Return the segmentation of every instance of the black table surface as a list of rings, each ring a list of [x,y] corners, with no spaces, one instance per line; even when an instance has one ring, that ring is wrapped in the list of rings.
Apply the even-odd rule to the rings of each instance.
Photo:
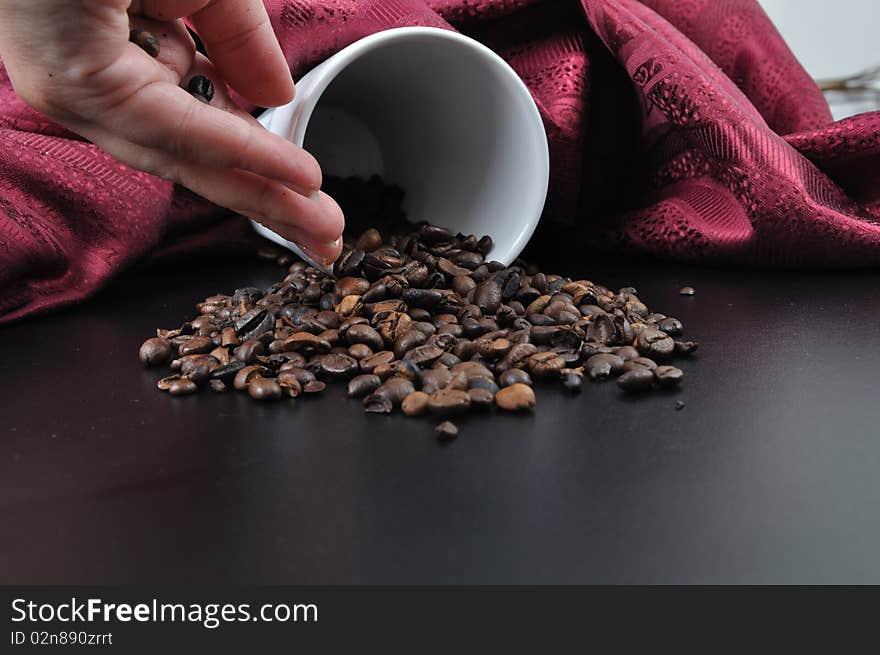
[[[697,357],[683,363],[687,378],[678,392],[624,398],[613,383],[587,385],[579,397],[539,388],[539,406],[533,416],[488,415],[461,420],[462,436],[448,447],[436,444],[430,420],[368,416],[337,387],[319,397],[262,406],[236,394],[173,398],[154,389],[159,372],[139,367],[136,348],[157,326],[172,327],[191,315],[196,299],[250,284],[266,286],[280,277],[277,267],[252,261],[197,263],[129,274],[83,306],[0,329],[0,508],[0,583],[131,583],[135,582],[344,583],[880,583],[880,327],[880,271],[807,273],[722,270],[615,260],[593,263],[582,275],[613,286],[634,285],[652,309],[679,317],[701,348]],[[697,287],[696,297],[677,294],[684,283]]]

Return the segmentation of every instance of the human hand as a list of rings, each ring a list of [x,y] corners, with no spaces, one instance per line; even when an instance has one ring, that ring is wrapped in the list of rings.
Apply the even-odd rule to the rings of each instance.
[[[294,85],[261,0],[0,0],[0,54],[16,91],[30,105],[127,164],[178,183],[213,202],[254,219],[292,241],[321,263],[333,262],[341,252],[342,211],[328,195],[319,192],[322,172],[314,158],[296,145],[263,129],[255,119],[233,106],[226,83],[255,105],[275,106],[292,100]],[[184,89],[197,74],[212,80],[216,91],[210,105],[195,98]],[[159,40],[160,50],[156,59],[129,40],[130,28],[145,28]],[[198,53],[181,19],[188,17],[205,43],[210,60]]]

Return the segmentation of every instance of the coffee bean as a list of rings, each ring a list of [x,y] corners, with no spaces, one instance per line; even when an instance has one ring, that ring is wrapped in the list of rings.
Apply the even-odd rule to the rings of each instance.
[[[645,328],[638,336],[636,340],[636,347],[644,356],[659,357],[666,357],[672,354],[675,346],[675,341],[663,331],[652,328]]]
[[[585,363],[585,368],[590,376],[594,380],[607,378],[610,375],[616,375],[622,372],[625,364],[624,360],[617,355],[609,353],[599,353],[588,358]]]
[[[354,398],[362,398],[372,393],[381,386],[382,382],[378,376],[370,374],[363,374],[355,377],[349,382],[347,392],[349,397]]]
[[[158,57],[160,53],[160,44],[153,34],[140,28],[130,29],[129,40],[135,44],[154,58]]]
[[[636,348],[632,346],[622,346],[614,350],[614,354],[621,358],[625,362],[636,359],[636,358],[640,357],[640,354]]]
[[[627,392],[643,392],[651,389],[654,382],[654,374],[650,369],[643,367],[634,367],[617,378],[617,385],[623,390]]]
[[[282,394],[282,388],[275,379],[258,377],[251,380],[248,385],[248,392],[252,399],[264,401],[267,400],[276,400],[281,398]]]
[[[212,379],[209,383],[209,388],[214,392],[219,393],[226,392],[227,388],[226,384],[222,380],[216,379]]]
[[[408,416],[416,416],[422,414],[427,410],[429,399],[429,395],[421,391],[414,391],[406,396],[401,403],[401,409],[404,414]]]
[[[474,290],[474,302],[484,314],[493,314],[497,312],[502,302],[501,289],[493,280],[487,280],[477,286]]]
[[[426,343],[428,339],[423,332],[415,330],[411,330],[400,335],[395,339],[393,349],[395,356],[400,360],[411,350]],[[440,354],[443,354],[441,349]]]
[[[583,375],[581,372],[571,369],[564,369],[561,373],[561,378],[560,378],[565,389],[572,392],[581,392],[583,381]]]
[[[697,350],[700,344],[692,341],[676,341],[674,347],[674,351],[678,354],[687,355],[691,354]]]
[[[677,319],[669,317],[662,320],[658,323],[658,328],[670,336],[676,336],[681,334],[683,327],[680,321]]]
[[[676,411],[680,411],[684,409],[685,407],[685,402],[680,400],[677,400],[675,404],[675,409]]]
[[[213,99],[215,92],[214,86],[211,80],[202,75],[198,75],[191,78],[187,86],[187,90],[191,95],[205,103],[209,104]]]
[[[360,369],[358,361],[346,354],[335,354],[331,353],[321,357],[319,367],[320,374],[331,379],[348,379],[357,374]]]
[[[467,392],[470,399],[470,406],[475,409],[488,409],[494,406],[495,398],[495,394],[487,388],[471,387]]]
[[[292,371],[286,371],[282,372],[279,372],[276,381],[286,395],[293,398],[299,397],[303,391],[303,386],[296,374]]]
[[[542,352],[531,356],[528,360],[528,367],[530,374],[538,378],[556,376],[566,365],[565,360],[557,354],[552,352]]]
[[[243,367],[235,376],[233,385],[236,390],[241,391],[246,391],[251,380],[263,374],[268,374],[268,369],[260,365],[252,365]]]
[[[439,441],[450,441],[455,439],[458,435],[459,431],[457,426],[453,423],[449,421],[445,421],[435,426],[435,434]]]
[[[172,349],[170,344],[166,339],[155,337],[146,340],[139,349],[139,358],[142,364],[149,366],[154,366],[168,363],[172,355]]]
[[[378,230],[374,228],[370,228],[362,233],[355,244],[356,249],[366,252],[371,252],[382,246],[382,237]]]
[[[173,384],[177,381],[181,379],[181,375],[172,375],[162,378],[157,381],[157,389],[164,391],[168,391]]]
[[[427,403],[427,408],[431,413],[442,414],[457,414],[466,412],[469,409],[471,401],[468,393],[462,390],[445,388],[429,396]]]
[[[680,289],[679,293],[683,296],[694,296],[696,292],[694,288],[689,286],[685,286]]]
[[[207,337],[194,336],[181,344],[178,350],[179,356],[183,357],[187,355],[207,353],[214,348],[213,341]]]
[[[532,385],[532,380],[528,373],[524,370],[516,368],[512,368],[500,374],[498,379],[500,387],[508,387],[517,384],[524,384],[530,386]]]
[[[195,394],[198,390],[196,383],[188,379],[181,378],[181,379],[176,380],[169,386],[168,391],[172,396],[180,396]]]
[[[634,359],[626,361],[623,367],[623,371],[629,371],[635,368],[648,368],[649,370],[653,370],[657,368],[657,364],[651,359],[642,357],[639,357]]]
[[[495,396],[495,400],[498,407],[506,411],[519,411],[530,410],[534,408],[536,404],[536,400],[534,392],[531,387],[524,384],[516,383],[500,390]]]
[[[317,380],[313,380],[301,386],[303,393],[311,395],[316,394],[323,392],[326,388],[326,384],[324,382]]]
[[[680,384],[684,376],[683,370],[673,366],[663,365],[665,366],[659,366],[653,371],[659,385],[664,388],[669,388],[677,386]]]

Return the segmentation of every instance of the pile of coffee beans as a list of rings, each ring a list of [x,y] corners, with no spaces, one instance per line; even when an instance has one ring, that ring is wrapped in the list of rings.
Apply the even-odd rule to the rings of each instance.
[[[346,245],[330,276],[280,251],[265,249],[261,256],[274,258],[287,269],[284,278],[266,290],[250,287],[208,297],[195,306],[199,316],[175,329],[160,329],[140,347],[140,362],[150,366],[170,364],[172,373],[158,381],[158,388],[178,397],[202,390],[244,392],[256,401],[278,401],[321,393],[329,382],[345,383],[349,397],[360,399],[366,412],[384,414],[399,411],[408,416],[433,415],[441,421],[434,432],[441,441],[455,438],[459,429],[447,419],[466,412],[526,412],[536,408],[535,383],[554,383],[570,394],[579,392],[584,382],[614,379],[622,390],[635,393],[679,386],[684,373],[669,362],[695,352],[698,344],[681,339],[682,322],[649,309],[631,287],[614,291],[592,281],[549,274],[518,260],[512,267],[488,259],[493,239],[453,233],[435,225],[402,223],[396,218],[388,224],[363,230],[353,242]]]

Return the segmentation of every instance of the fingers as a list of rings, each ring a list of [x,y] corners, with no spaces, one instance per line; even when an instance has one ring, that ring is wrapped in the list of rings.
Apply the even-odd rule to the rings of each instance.
[[[253,103],[263,106],[275,106],[287,103],[293,99],[294,87],[289,69],[271,25],[262,0],[216,0],[191,16],[192,20],[207,49],[210,58],[229,85]]]
[[[255,123],[197,100],[181,88],[157,78],[151,73],[135,80],[132,73],[139,67],[127,66],[124,55],[116,65],[123,70],[114,72],[108,71],[108,75],[126,76],[125,84],[131,89],[118,93],[121,99],[108,105],[94,117],[103,129],[125,135],[133,142],[141,146],[165,151],[175,158],[217,168],[231,168],[247,170],[267,178],[278,180],[298,192],[309,195],[321,187],[321,172],[317,161],[302,149],[283,138],[271,133]]]
[[[344,230],[344,218],[338,205],[326,194],[318,193],[311,199],[293,192],[281,184],[245,171],[213,168],[188,163],[177,165],[176,178],[180,183],[200,195],[217,204],[254,218],[264,224],[269,223],[278,226],[283,234],[308,234],[315,242],[330,243],[339,238]]]
[[[169,20],[189,16],[206,46],[210,58],[228,84],[253,103],[262,106],[275,106],[287,103],[293,98],[294,86],[287,64],[271,25],[262,0],[141,0],[132,3],[131,10],[159,20]]]
[[[85,127],[87,138],[118,159],[136,168],[157,174],[179,183],[217,205],[224,206],[258,221],[290,240],[303,245],[316,255],[315,259],[330,260],[338,257],[341,245],[334,242],[340,237],[344,228],[344,217],[338,205],[326,194],[320,193],[314,198],[307,198],[290,190],[278,182],[266,179],[245,171],[214,168],[173,159],[167,153],[142,147],[104,130]]]

